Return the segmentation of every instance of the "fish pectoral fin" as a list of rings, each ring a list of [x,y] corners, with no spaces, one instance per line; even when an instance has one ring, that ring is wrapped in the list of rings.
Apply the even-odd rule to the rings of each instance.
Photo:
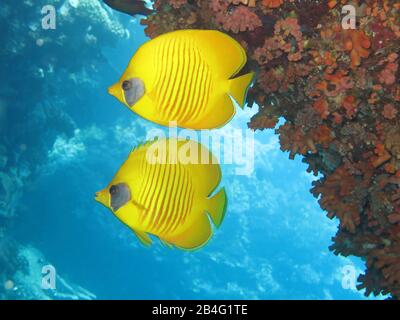
[[[146,210],[146,208],[135,200],[133,199],[131,199],[132,204],[134,205],[141,210]]]
[[[152,241],[151,239],[146,232],[141,231],[133,230],[135,234],[141,243],[146,246],[150,246],[152,245]]]
[[[229,84],[229,92],[228,92],[239,105],[242,109],[244,106],[248,89],[250,86],[252,82],[254,77],[254,73],[252,72],[247,74],[246,74],[233,79],[228,80]]]
[[[153,102],[155,102],[157,99],[156,90],[153,90],[149,92],[144,96],[148,96],[146,97],[148,98]]]
[[[151,93],[146,93],[131,107],[131,111],[132,110],[142,117],[150,121],[151,121],[155,122],[158,117],[161,116],[157,113],[156,102],[156,97]]]

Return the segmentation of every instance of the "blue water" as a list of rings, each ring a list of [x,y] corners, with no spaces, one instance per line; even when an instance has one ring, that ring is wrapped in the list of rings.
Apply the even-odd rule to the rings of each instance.
[[[50,45],[23,51],[30,64],[44,67],[52,62],[40,57],[61,57],[54,66],[54,72],[41,79],[42,95],[35,104],[9,117],[7,121],[9,127],[30,128],[15,136],[8,131],[8,140],[13,142],[10,159],[15,158],[15,164],[8,167],[27,167],[33,174],[18,188],[21,193],[13,207],[16,211],[4,234],[22,246],[39,250],[45,259],[38,263],[54,265],[58,275],[74,287],[79,286],[101,299],[363,299],[362,293],[343,285],[343,267],[350,266],[356,271],[356,277],[364,268],[363,263],[357,259],[334,256],[328,249],[337,228],[337,222],[329,220],[309,191],[313,177],[305,173],[306,167],[299,158],[290,161],[287,154],[280,151],[278,141],[272,130],[256,133],[254,172],[248,176],[236,175],[234,165],[222,165],[223,181],[229,199],[226,217],[221,227],[205,247],[193,253],[167,248],[155,241],[153,247],[145,248],[139,243],[133,233],[113,216],[111,212],[94,201],[94,193],[107,185],[133,147],[144,139],[147,133],[154,125],[134,114],[106,93],[107,87],[118,79],[135,50],[147,40],[139,22],[121,14],[110,14],[111,18],[119,21],[131,36],[113,40],[113,47],[103,40],[111,38],[99,28],[96,35],[99,41],[94,45],[79,44],[82,55],[70,56],[60,47]],[[249,118],[256,109],[239,110],[228,128],[239,129],[245,134]],[[85,30],[80,23],[69,24],[65,21],[65,31],[61,27],[55,31],[40,31],[41,35],[51,39],[63,32],[76,34]],[[50,105],[56,109],[57,121],[42,112]],[[17,276],[11,276],[18,289],[28,286]],[[24,73],[12,76],[14,85],[24,81]],[[41,17],[37,7],[30,18]],[[27,146],[25,153],[16,150],[22,144]],[[16,97],[3,99],[11,105]],[[32,156],[40,147],[40,157]],[[1,60],[11,59],[4,54]],[[33,295],[18,298],[37,298]],[[72,72],[77,80],[71,81]],[[54,1],[59,8],[62,2]]]

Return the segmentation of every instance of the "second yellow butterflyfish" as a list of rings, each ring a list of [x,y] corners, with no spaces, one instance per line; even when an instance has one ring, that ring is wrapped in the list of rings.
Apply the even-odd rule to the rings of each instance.
[[[107,187],[96,194],[96,200],[106,206],[123,222],[132,229],[142,243],[149,245],[153,242],[148,234],[156,235],[164,244],[190,250],[198,248],[208,242],[213,232],[211,221],[216,227],[220,226],[224,217],[226,208],[226,194],[224,188],[214,191],[220,183],[221,177],[220,167],[216,159],[207,148],[200,144],[191,140],[180,140],[171,138],[158,140],[147,143],[134,149],[127,160],[121,167]]]
[[[161,35],[142,45],[133,56],[127,68],[118,82],[109,88],[109,92],[129,108],[144,118],[159,124],[168,126],[175,124],[180,127],[192,129],[211,129],[220,127],[229,122],[235,113],[235,107],[232,98],[243,108],[245,102],[247,91],[253,80],[254,73],[248,73],[235,78],[247,62],[246,52],[238,42],[226,34],[215,30],[180,30]]]

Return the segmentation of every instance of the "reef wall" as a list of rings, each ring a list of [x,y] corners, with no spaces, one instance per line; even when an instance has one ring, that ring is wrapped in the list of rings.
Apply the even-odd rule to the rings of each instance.
[[[280,139],[281,149],[289,152],[290,159],[300,154],[309,166],[308,171],[322,177],[313,184],[311,191],[331,219],[335,217],[340,221],[339,229],[330,248],[335,254],[359,256],[366,262],[366,272],[359,277],[359,289],[365,288],[365,295],[389,294],[396,299],[400,298],[400,89],[399,81],[400,17],[400,2],[370,0],[362,1],[264,0],[156,0],[154,6],[155,12],[141,21],[146,27],[146,34],[151,38],[166,32],[179,29],[219,29],[235,37],[246,48],[250,61],[248,67],[258,72],[257,81],[249,93],[248,101],[250,108],[255,101],[259,107],[258,113],[249,121],[249,127],[255,130],[271,129],[277,126],[279,119],[284,119],[284,123],[275,130]],[[356,29],[346,29],[342,28],[342,7],[350,3],[356,10]]]

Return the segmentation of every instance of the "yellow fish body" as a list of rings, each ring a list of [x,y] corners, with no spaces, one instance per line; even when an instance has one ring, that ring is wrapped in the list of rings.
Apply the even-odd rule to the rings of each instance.
[[[190,140],[162,139],[147,143],[134,149],[108,186],[96,194],[96,200],[106,206],[124,223],[133,230],[143,244],[150,245],[152,241],[148,234],[156,235],[164,244],[169,246],[174,245],[183,249],[195,249],[205,245],[212,235],[212,229],[210,220],[218,227],[222,222],[226,208],[226,195],[223,187],[216,194],[214,191],[220,183],[221,175],[220,166],[207,148],[196,142]],[[181,161],[182,156],[185,160],[187,151],[194,155],[195,161],[188,160]],[[197,155],[207,159],[206,163],[197,161]]]
[[[180,30],[161,35],[142,45],[132,58],[126,70],[118,82],[109,88],[109,93],[115,97],[133,111],[147,119],[161,125],[170,125],[173,121],[180,127],[192,129],[209,129],[221,127],[228,122],[235,114],[235,108],[230,96],[243,108],[247,92],[255,74],[249,73],[233,79],[247,62],[246,53],[239,43],[229,36],[221,32],[213,30]]]

